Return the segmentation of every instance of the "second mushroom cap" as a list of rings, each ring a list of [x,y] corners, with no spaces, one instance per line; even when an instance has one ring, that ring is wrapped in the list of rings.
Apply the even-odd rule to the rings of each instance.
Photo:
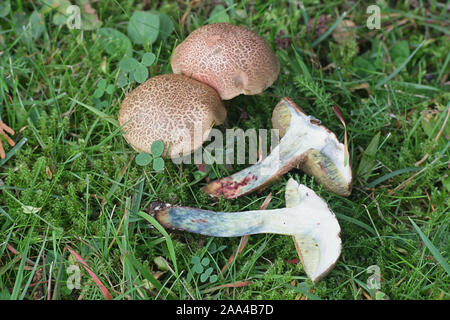
[[[172,56],[171,63],[173,72],[177,74],[183,74],[205,83],[217,90],[222,99],[227,100],[241,94],[251,95],[260,93],[270,86],[276,79],[280,70],[280,63],[267,42],[255,33],[242,26],[237,26],[227,23],[215,23],[200,27],[191,33],[181,44],[177,46]]]

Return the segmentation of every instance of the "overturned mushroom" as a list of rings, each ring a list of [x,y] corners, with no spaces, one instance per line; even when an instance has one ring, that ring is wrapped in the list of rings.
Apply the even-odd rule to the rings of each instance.
[[[299,167],[308,174],[312,176],[327,189],[339,195],[347,196],[351,193],[352,173],[347,151],[344,145],[340,143],[334,134],[319,123],[317,119],[307,115],[289,98],[283,98],[274,109],[272,119],[273,127],[279,131],[282,138],[279,143],[265,159],[253,165],[230,176],[211,182],[201,190],[213,197],[223,196],[228,199],[233,199],[261,188],[295,167]]]
[[[299,185],[295,180],[290,179],[286,186],[286,208],[267,210],[258,210],[242,212],[216,212],[187,207],[180,207],[165,205],[155,208],[156,218],[164,227],[177,229],[209,236],[222,237],[231,237],[265,233],[273,233],[293,236],[296,248],[308,276],[315,282],[328,273],[336,263],[341,251],[340,227],[334,213],[330,210],[325,202],[310,189],[303,185]]]
[[[0,119],[0,136],[3,136],[11,147],[15,145],[14,141],[6,134],[14,135],[14,130],[12,129],[3,122]],[[0,158],[3,159],[7,156],[6,155],[2,144],[1,137],[0,140]]]
[[[152,77],[135,89],[123,100],[119,113],[119,123],[123,127],[124,137],[131,146],[136,150],[150,153],[152,143],[157,140],[162,140],[170,157],[175,158],[189,154],[201,146],[208,136],[212,126],[222,123],[226,117],[226,110],[221,101],[219,96],[215,90],[205,84],[182,75],[169,74]]]
[[[237,26],[227,23],[213,23],[199,28],[194,31],[180,44],[176,47],[171,59],[171,65],[174,73],[188,76],[207,84],[217,90],[222,99],[227,100],[241,94],[251,95],[261,93],[276,80],[280,70],[280,63],[268,44],[259,36],[255,33],[242,26]]]

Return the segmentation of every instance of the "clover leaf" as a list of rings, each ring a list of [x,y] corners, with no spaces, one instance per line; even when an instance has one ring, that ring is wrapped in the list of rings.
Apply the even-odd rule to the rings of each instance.
[[[97,84],[97,88],[94,92],[93,97],[98,99],[102,97],[105,91],[107,82],[105,79],[101,79]]]
[[[133,81],[133,78],[137,83],[142,83],[146,81],[149,75],[147,67],[151,66],[155,62],[156,56],[152,53],[148,52],[143,55],[141,62],[130,56],[124,57],[119,63],[119,67],[123,73],[119,73],[118,84],[119,87],[123,87],[128,83]],[[126,74],[129,75],[127,80]]]
[[[156,58],[155,54],[148,52],[147,52],[143,55],[141,63],[145,66],[148,67],[152,65],[155,62]]]
[[[217,281],[218,277],[217,275],[212,275],[213,271],[214,271],[213,267],[209,267],[210,261],[210,259],[206,257],[202,259],[201,258],[197,256],[193,256],[191,260],[192,264],[193,264],[192,271],[195,273],[200,274],[200,280],[201,282],[205,282],[209,280],[210,283],[213,283]]]
[[[141,153],[137,155],[135,160],[137,165],[142,166],[146,166],[150,164],[153,159],[152,156],[144,152],[141,152]]]
[[[152,155],[149,154],[145,152],[142,152],[137,155],[135,160],[137,165],[142,166],[147,166],[151,163],[153,162],[153,169],[156,171],[161,171],[164,169],[165,163],[161,156],[163,153],[164,149],[164,145],[162,141],[161,140],[157,140],[152,143],[151,147],[151,151]]]
[[[135,44],[145,44],[149,45],[154,43],[158,38],[160,23],[160,19],[158,15],[150,12],[140,11],[135,11],[132,16],[128,24],[127,31],[128,35]]]

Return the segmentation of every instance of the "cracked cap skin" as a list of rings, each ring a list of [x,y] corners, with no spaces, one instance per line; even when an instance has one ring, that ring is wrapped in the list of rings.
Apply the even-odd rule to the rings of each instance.
[[[171,59],[172,71],[177,74],[182,74],[207,84],[216,90],[223,100],[228,100],[240,94],[252,95],[261,93],[275,82],[280,70],[280,62],[266,41],[255,33],[242,26],[237,26],[227,23],[215,23],[200,27],[194,31],[181,43],[175,49]]]
[[[170,74],[165,74],[151,78],[133,90],[122,102],[119,113],[119,121],[126,140],[136,151],[150,153],[152,143],[157,140],[162,140],[168,155],[175,157],[188,154],[200,147],[208,135],[213,125],[222,123],[225,119],[227,113],[216,91],[203,83],[182,75]]]

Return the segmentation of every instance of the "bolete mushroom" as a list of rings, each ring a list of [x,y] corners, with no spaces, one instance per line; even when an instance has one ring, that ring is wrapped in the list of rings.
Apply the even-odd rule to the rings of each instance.
[[[290,98],[283,98],[274,109],[272,119],[273,127],[279,130],[281,138],[280,142],[265,159],[253,165],[230,176],[214,181],[202,188],[204,192],[214,197],[223,196],[228,199],[233,199],[258,189],[275,180],[285,173],[295,167],[299,167],[312,176],[327,189],[339,195],[347,196],[351,193],[352,173],[348,153],[344,145],[337,140],[336,135],[320,124],[318,120],[305,114]]]
[[[8,135],[8,134],[13,135],[15,134],[13,129],[12,129],[3,122],[0,119],[0,136],[3,136],[11,147],[15,145],[15,143]],[[0,158],[3,159],[6,157],[6,156],[2,142],[0,138]]]
[[[165,74],[151,78],[133,90],[122,102],[119,113],[119,123],[123,128],[125,140],[137,151],[150,153],[152,143],[157,140],[162,140],[167,151],[166,155],[175,158],[189,154],[201,146],[204,141],[208,136],[213,125],[222,123],[226,117],[226,110],[217,92],[212,88],[205,84],[182,75],[170,74]]]
[[[296,248],[303,264],[305,271],[312,281],[316,282],[330,271],[336,263],[340,255],[342,245],[340,237],[340,227],[335,215],[321,198],[310,189],[303,185],[299,184],[291,178],[286,185],[286,208],[266,210],[259,210],[240,212],[216,212],[194,208],[173,206],[166,204],[154,207],[153,212],[157,220],[165,227],[216,237],[232,237],[264,233],[273,233],[293,236]]]
[[[217,90],[223,100],[231,99],[240,94],[252,95],[260,93],[270,86],[277,78],[280,70],[279,61],[267,43],[255,33],[242,26],[237,26],[227,23],[213,23],[199,28],[194,31],[180,44],[175,48],[171,60],[172,69],[174,73],[189,76],[208,85]]]

